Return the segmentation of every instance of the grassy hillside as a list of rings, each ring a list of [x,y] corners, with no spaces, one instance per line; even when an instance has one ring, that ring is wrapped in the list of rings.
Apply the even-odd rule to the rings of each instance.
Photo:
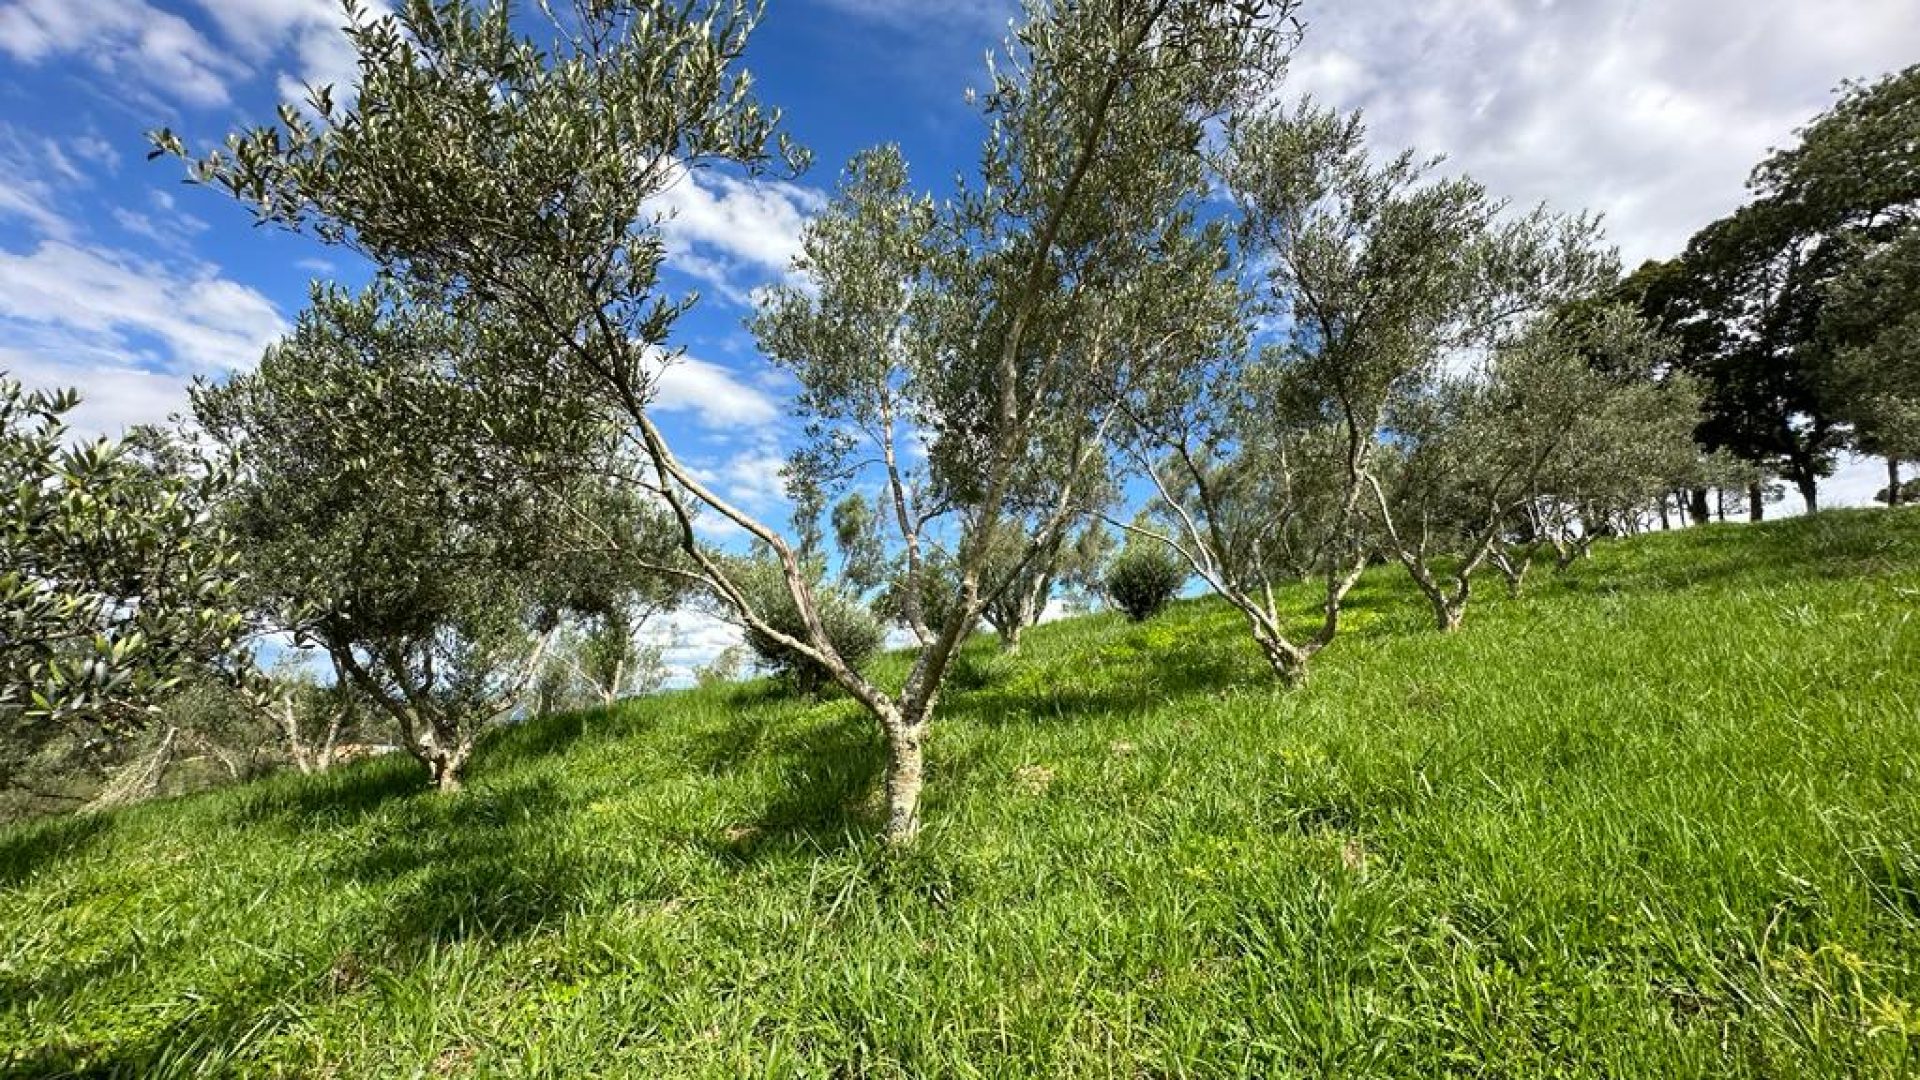
[[[1920,512],[1854,512],[1759,526],[1721,526],[1618,543],[1516,602],[1489,581],[1458,635],[1438,637],[1397,569],[1375,571],[1357,593],[1353,623],[1298,693],[1270,689],[1257,654],[1223,605],[1190,601],[1142,627],[1105,615],[1041,627],[1016,661],[976,640],[933,740],[924,837],[913,853],[890,857],[870,842],[879,745],[847,703],[782,701],[761,685],[684,693],[516,728],[485,748],[466,796],[441,799],[401,760],[0,833],[0,1072],[150,1075],[955,1076],[1898,1076],[1920,1070]]]

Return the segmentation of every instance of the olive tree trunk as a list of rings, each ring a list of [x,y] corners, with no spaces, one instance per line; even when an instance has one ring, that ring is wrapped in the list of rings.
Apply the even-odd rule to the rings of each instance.
[[[926,722],[910,723],[896,717],[885,723],[888,755],[885,783],[887,814],[884,836],[888,843],[901,844],[911,842],[920,830],[919,802],[924,779],[924,744],[927,728]]]

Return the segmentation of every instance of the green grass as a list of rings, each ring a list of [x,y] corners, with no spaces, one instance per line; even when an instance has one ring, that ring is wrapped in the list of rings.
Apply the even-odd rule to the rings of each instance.
[[[932,743],[925,834],[913,852],[891,856],[873,844],[878,742],[846,701],[782,701],[762,685],[683,693],[515,728],[483,749],[468,794],[443,800],[396,759],[0,834],[0,1071],[24,1075],[557,1076],[1896,1076],[1920,1071],[1920,511],[1853,512],[1759,526],[1723,526],[1621,542],[1511,601],[1489,579],[1459,634],[1441,637],[1397,571],[1369,574],[1350,623],[1300,692],[1274,690],[1232,613],[1213,601],[1186,602],[1141,627],[1105,615],[1038,628],[1017,661],[972,644]]]

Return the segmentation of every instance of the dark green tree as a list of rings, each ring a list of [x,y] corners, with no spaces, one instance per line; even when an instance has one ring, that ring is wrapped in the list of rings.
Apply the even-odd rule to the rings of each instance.
[[[1913,226],[1920,209],[1920,65],[1874,82],[1847,84],[1833,106],[1800,131],[1795,145],[1773,153],[1753,172],[1750,203],[1695,235],[1679,261],[1646,265],[1624,283],[1620,294],[1681,343],[1680,363],[1706,383],[1708,408],[1696,436],[1707,450],[1726,450],[1795,484],[1809,510],[1818,509],[1818,480],[1832,473],[1836,453],[1863,435],[1872,448],[1872,421],[1860,427],[1860,395],[1851,393],[1837,357],[1853,344],[1825,315],[1837,284]],[[1762,504],[1759,486],[1750,490],[1751,513],[1757,520]]]
[[[1104,590],[1111,602],[1133,622],[1145,621],[1163,610],[1175,597],[1190,575],[1188,570],[1166,545],[1141,536],[1131,537],[1107,569]]]

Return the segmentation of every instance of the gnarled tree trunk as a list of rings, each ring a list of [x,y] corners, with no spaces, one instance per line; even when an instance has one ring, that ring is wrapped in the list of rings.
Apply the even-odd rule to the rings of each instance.
[[[889,751],[885,782],[887,818],[882,838],[891,845],[912,842],[921,828],[918,806],[924,779],[924,743],[927,725],[923,722],[915,724],[896,719],[886,723],[886,737]]]

